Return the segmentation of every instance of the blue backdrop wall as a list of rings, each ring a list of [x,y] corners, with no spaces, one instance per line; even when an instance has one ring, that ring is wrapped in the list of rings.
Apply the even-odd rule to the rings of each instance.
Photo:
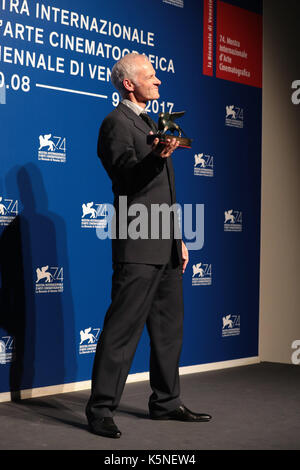
[[[172,156],[175,168],[178,204],[192,204],[195,223],[203,233],[205,242],[197,245],[189,238],[190,261],[184,276],[185,317],[184,342],[180,365],[185,366],[258,356],[261,133],[261,1],[174,0],[128,1],[125,9],[123,1],[64,0],[49,2],[37,2],[33,0],[0,0],[0,163],[0,258],[1,262],[0,293],[0,392],[90,380],[95,348],[110,299],[111,275],[111,241],[98,239],[97,228],[106,225],[106,204],[112,203],[111,184],[97,156],[96,147],[99,127],[103,119],[118,103],[119,97],[109,80],[111,67],[125,53],[135,51],[147,54],[162,82],[159,100],[149,104],[150,115],[156,120],[160,111],[187,111],[179,123],[193,141],[192,148],[179,150]],[[144,331],[130,373],[148,371],[149,338]],[[204,210],[204,217],[197,220],[195,212],[196,203]]]

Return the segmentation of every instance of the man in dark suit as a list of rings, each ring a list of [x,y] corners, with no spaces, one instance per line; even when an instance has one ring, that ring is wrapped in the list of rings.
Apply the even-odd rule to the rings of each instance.
[[[150,362],[150,384],[153,392],[149,400],[150,418],[155,419],[172,419],[184,421],[209,421],[211,417],[206,414],[193,413],[184,406],[180,399],[179,376],[178,368],[182,341],[183,308],[182,285],[182,275],[188,261],[187,249],[176,231],[176,218],[171,206],[176,203],[174,174],[171,156],[179,144],[170,137],[166,144],[160,144],[156,138],[152,145],[147,144],[147,134],[156,132],[156,124],[144,113],[147,101],[159,98],[158,88],[161,83],[152,65],[144,55],[129,54],[115,64],[112,70],[112,81],[124,100],[104,120],[100,129],[98,143],[98,154],[107,173],[111,179],[115,200],[116,237],[112,241],[113,272],[111,302],[98,343],[93,367],[91,395],[86,410],[90,430],[96,434],[111,437],[120,437],[121,433],[113,421],[113,413],[119,403],[138,342],[145,324],[149,332],[151,349]],[[142,206],[144,216],[140,221],[140,232],[129,230],[135,220],[134,216]],[[161,219],[153,216],[158,207],[169,208],[164,218],[168,229],[166,234]],[[126,201],[126,211],[121,209]]]

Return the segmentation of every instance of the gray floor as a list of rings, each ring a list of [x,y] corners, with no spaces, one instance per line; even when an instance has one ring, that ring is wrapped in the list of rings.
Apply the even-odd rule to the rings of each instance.
[[[147,402],[150,391],[148,382],[133,383],[126,385],[121,404],[115,416],[115,421],[123,433],[121,438],[116,440],[95,436],[88,432],[84,413],[84,409],[89,393],[85,391],[27,400],[17,403],[0,403],[0,449],[13,450],[56,450],[121,450],[130,449],[157,450],[192,449],[203,450],[226,449],[246,450],[262,449],[275,450],[300,449],[300,366],[267,363],[262,364],[181,376],[182,397],[186,406],[198,412],[207,412],[213,415],[213,420],[208,423],[189,423],[153,421],[147,417]]]

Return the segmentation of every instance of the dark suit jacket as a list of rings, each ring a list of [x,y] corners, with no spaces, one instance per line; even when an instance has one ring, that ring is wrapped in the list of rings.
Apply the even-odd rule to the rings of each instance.
[[[172,236],[166,240],[162,238],[160,226],[159,239],[151,239],[151,223],[150,219],[151,209],[151,204],[166,204],[171,205],[176,202],[174,172],[171,158],[161,158],[152,153],[151,146],[147,144],[147,139],[150,129],[146,123],[127,106],[121,103],[104,119],[99,132],[98,145],[98,154],[104,167],[112,181],[112,188],[115,196],[114,205],[116,211],[117,231],[117,238],[112,240],[113,262],[123,262],[153,264],[164,264],[169,261],[173,242]],[[122,232],[139,214],[125,218],[123,212],[120,219],[119,210],[119,196],[127,196],[128,210],[132,204],[141,203],[147,207],[149,216],[148,221],[148,239],[139,238],[134,240],[130,238],[122,239],[118,236],[120,225],[122,225]],[[173,247],[181,264],[181,240],[175,240]],[[171,233],[174,221],[171,216]]]

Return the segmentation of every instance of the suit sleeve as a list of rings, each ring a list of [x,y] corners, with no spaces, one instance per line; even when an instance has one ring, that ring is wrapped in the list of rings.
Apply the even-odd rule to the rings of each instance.
[[[98,154],[106,170],[119,194],[124,194],[129,195],[140,191],[148,184],[162,171],[165,164],[165,159],[156,155],[151,151],[141,159],[137,157],[133,133],[126,123],[122,120],[110,119],[104,121],[100,129],[98,143]]]

